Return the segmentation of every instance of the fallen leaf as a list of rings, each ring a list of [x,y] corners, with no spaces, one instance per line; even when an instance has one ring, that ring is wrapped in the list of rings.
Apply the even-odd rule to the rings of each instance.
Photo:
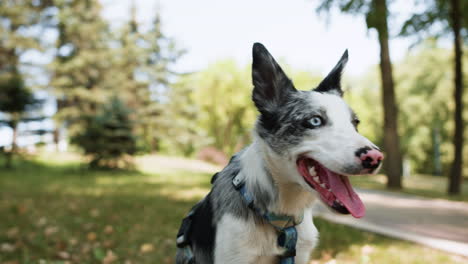
[[[100,211],[97,209],[93,209],[90,211],[90,215],[93,217],[98,217],[100,215]]]
[[[40,227],[45,226],[47,223],[47,219],[44,217],[42,217],[38,220],[37,225]]]
[[[11,239],[12,238],[18,237],[17,236],[19,232],[19,228],[18,227],[14,227],[9,229],[8,229],[6,233],[7,237]]]
[[[113,233],[114,230],[112,226],[108,225],[104,228],[104,232],[105,234],[109,234]]]
[[[91,232],[87,234],[87,238],[89,241],[93,241],[96,240],[97,236],[96,233],[92,232]]]
[[[81,252],[84,254],[86,254],[90,252],[91,248],[91,246],[87,243],[85,243],[82,247]]]
[[[79,241],[75,238],[71,238],[69,239],[69,243],[71,246],[75,246],[78,242]]]
[[[48,227],[44,230],[45,237],[46,236],[50,236],[58,232],[59,228],[58,230],[58,227],[52,226]]]
[[[117,255],[116,255],[110,250],[108,250],[106,254],[106,255],[102,261],[103,264],[109,264],[114,262],[118,259]]]
[[[68,252],[64,251],[61,251],[57,253],[57,256],[62,259],[65,260],[70,258],[70,254]]]
[[[87,223],[83,225],[83,227],[85,230],[89,230],[93,228],[94,224],[93,226],[93,223]]]
[[[114,241],[110,240],[106,240],[103,242],[103,246],[106,248],[112,248],[114,245]]]
[[[144,243],[146,244],[141,245],[140,250],[141,253],[146,253],[150,252],[154,250],[154,246],[153,245],[149,243]]]
[[[2,243],[0,246],[0,251],[10,253],[8,252],[13,252],[15,250],[15,246],[11,244],[7,243]]]

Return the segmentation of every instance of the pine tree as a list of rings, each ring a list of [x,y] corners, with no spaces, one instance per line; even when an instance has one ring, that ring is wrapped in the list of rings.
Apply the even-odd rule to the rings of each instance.
[[[50,67],[52,73],[51,86],[57,99],[57,120],[66,124],[70,135],[80,132],[84,127],[84,120],[81,116],[95,114],[99,105],[105,102],[110,97],[112,87],[109,86],[111,63],[112,55],[109,51],[108,42],[109,37],[108,26],[101,16],[101,6],[97,0],[58,0],[54,2],[58,9],[57,26],[59,33],[56,50],[57,50],[56,58]]]
[[[84,151],[84,153],[90,160],[89,164],[91,168],[127,168],[132,167],[132,161],[131,157],[136,151],[136,138],[134,135],[134,123],[130,116],[131,112],[119,98],[113,97],[108,103],[98,107],[96,113],[92,115],[83,116],[85,126],[81,133],[76,134],[71,138],[71,142],[81,147]]]
[[[27,52],[31,50],[40,50],[42,45],[39,34],[31,33],[29,30],[35,27],[40,27],[49,21],[50,17],[47,11],[51,5],[51,1],[43,0],[34,1],[18,0],[6,0],[0,2],[0,110],[3,114],[0,123],[11,128],[13,132],[11,148],[7,160],[7,166],[11,166],[11,159],[17,148],[18,126],[20,122],[34,121],[43,119],[43,117],[31,116],[29,110],[36,110],[41,105],[40,101],[34,98],[33,93],[25,84],[24,75],[21,69],[22,68],[21,57]]]
[[[113,68],[117,71],[114,80],[116,90],[125,102],[133,111],[133,115],[137,117],[137,125],[136,132],[139,136],[139,145],[141,150],[149,152],[159,150],[163,132],[168,130],[164,127],[166,118],[165,110],[163,105],[170,92],[171,81],[177,74],[173,72],[171,68],[177,59],[181,56],[182,52],[177,49],[173,40],[162,33],[160,16],[157,14],[149,30],[142,30],[136,19],[136,8],[134,2],[132,2],[130,21],[121,28],[115,35],[119,47],[114,51],[116,54]]]

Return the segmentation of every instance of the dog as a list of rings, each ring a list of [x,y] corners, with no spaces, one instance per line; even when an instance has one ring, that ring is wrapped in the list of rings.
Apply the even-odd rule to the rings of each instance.
[[[253,86],[252,100],[260,113],[253,132],[253,143],[232,157],[228,165],[212,178],[212,188],[208,195],[196,205],[183,221],[177,237],[176,263],[218,264],[245,263],[307,263],[318,239],[318,232],[313,223],[312,204],[319,199],[332,211],[342,214],[350,214],[358,219],[366,214],[364,205],[350,184],[349,176],[375,173],[380,168],[383,155],[377,146],[358,133],[359,119],[342,98],[341,76],[348,59],[347,49],[332,70],[315,89],[306,91],[298,90],[265,47],[257,42],[253,46],[252,80]]]

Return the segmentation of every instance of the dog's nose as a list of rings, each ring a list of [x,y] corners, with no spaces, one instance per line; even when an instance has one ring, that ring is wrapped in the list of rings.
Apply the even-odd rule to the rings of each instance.
[[[373,148],[367,147],[365,147],[360,149],[355,153],[357,157],[361,160],[362,164],[363,167],[367,169],[373,169],[377,168],[380,164],[384,157],[382,153],[378,150]]]

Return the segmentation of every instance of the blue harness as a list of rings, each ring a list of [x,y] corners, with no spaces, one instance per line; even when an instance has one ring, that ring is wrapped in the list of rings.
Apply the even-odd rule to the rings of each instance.
[[[284,249],[284,253],[280,257],[280,264],[295,264],[296,246],[298,236],[296,228],[303,220],[303,215],[297,218],[291,216],[275,214],[270,212],[264,212],[254,205],[254,199],[247,189],[244,181],[238,173],[233,179],[232,183],[235,189],[240,193],[248,207],[257,215],[262,218],[274,227],[278,234],[277,242],[278,246]],[[194,264],[195,262],[194,256],[191,247],[191,242],[189,237],[189,233],[191,228],[192,216],[200,203],[194,206],[187,216],[183,219],[181,227],[177,235],[177,247],[182,250],[184,257],[184,264]],[[216,173],[212,179],[212,183],[216,178],[217,174]]]
[[[303,215],[297,218],[291,216],[285,215],[280,215],[269,212],[264,212],[254,205],[254,200],[252,196],[248,191],[244,182],[239,173],[234,178],[232,182],[236,190],[240,191],[239,192],[250,209],[252,210],[259,216],[265,220],[275,228],[278,234],[277,242],[278,246],[285,249],[285,251],[281,257],[280,255],[280,264],[295,264],[296,248],[297,240],[298,236],[296,226],[301,223],[303,219]]]

